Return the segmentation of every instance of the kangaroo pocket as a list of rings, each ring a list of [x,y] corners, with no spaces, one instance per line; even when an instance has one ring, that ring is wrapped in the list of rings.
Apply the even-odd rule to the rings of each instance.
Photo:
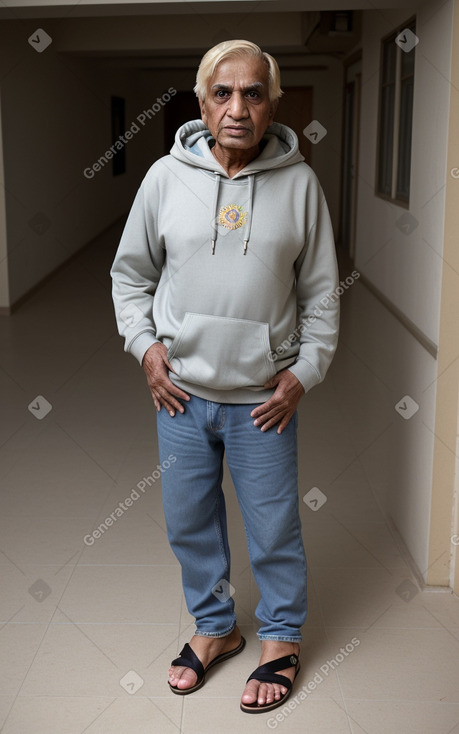
[[[188,382],[222,390],[228,390],[246,387],[260,387],[276,373],[275,366],[270,357],[269,324],[250,320],[223,317],[187,312],[181,326],[168,351],[168,356],[172,367],[181,379]]]

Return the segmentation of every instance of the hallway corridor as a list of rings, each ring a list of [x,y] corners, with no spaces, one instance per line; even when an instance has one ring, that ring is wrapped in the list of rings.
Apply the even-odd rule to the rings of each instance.
[[[179,567],[168,545],[161,503],[154,409],[141,367],[124,349],[115,327],[109,271],[122,229],[120,222],[72,259],[10,317],[0,318],[0,382],[2,413],[0,432],[1,515],[0,520],[1,628],[0,731],[5,734],[249,734],[274,730],[291,734],[459,734],[459,599],[446,589],[422,591],[393,529],[382,513],[379,497],[392,488],[378,485],[378,466],[394,461],[391,442],[398,430],[411,428],[393,407],[401,397],[395,379],[384,383],[371,370],[374,348],[364,340],[367,329],[383,329],[392,317],[358,280],[343,293],[340,344],[325,381],[308,393],[300,405],[300,503],[309,574],[309,612],[300,655],[302,666],[289,704],[270,714],[247,716],[239,711],[239,698],[248,674],[258,665],[257,621],[253,612],[259,599],[248,563],[243,527],[228,471],[225,480],[233,564],[232,583],[240,628],[248,643],[244,653],[211,671],[204,689],[184,698],[170,694],[167,684],[167,666],[193,634],[193,623],[183,601]],[[97,528],[112,514],[112,522],[97,532]]]

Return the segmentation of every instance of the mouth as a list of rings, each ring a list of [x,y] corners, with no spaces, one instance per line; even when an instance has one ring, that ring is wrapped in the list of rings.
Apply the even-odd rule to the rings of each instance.
[[[243,126],[231,125],[229,125],[224,127],[224,131],[225,130],[232,134],[241,134],[250,132],[251,131],[247,128]]]

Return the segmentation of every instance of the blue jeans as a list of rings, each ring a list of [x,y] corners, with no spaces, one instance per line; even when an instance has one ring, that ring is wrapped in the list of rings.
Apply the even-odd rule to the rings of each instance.
[[[171,454],[177,459],[162,472],[162,495],[168,536],[171,547],[181,565],[183,588],[189,612],[196,618],[196,635],[216,637],[228,635],[236,624],[233,599],[230,593],[230,550],[228,545],[225,500],[221,485],[223,474],[222,461],[225,453],[245,527],[251,566],[261,597],[255,612],[262,625],[257,633],[260,640],[301,641],[301,627],[307,615],[306,565],[298,506],[297,457],[297,412],[291,419],[286,429],[279,435],[275,427],[265,432],[254,426],[250,412],[256,406],[248,404],[222,404],[205,400],[192,395],[184,404],[185,412],[171,417],[163,407],[157,415],[160,462],[166,461]]]

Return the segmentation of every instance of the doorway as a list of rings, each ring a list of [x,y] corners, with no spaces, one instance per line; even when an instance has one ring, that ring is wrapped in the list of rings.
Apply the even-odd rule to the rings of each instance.
[[[201,119],[201,115],[198,100],[194,91],[178,91],[176,95],[168,102],[164,109],[165,113],[164,124],[164,155],[168,154],[173,146],[177,130],[184,124],[192,120]]]
[[[300,152],[304,157],[307,164],[311,165],[311,151],[312,145],[308,138],[302,132],[312,119],[312,103],[313,89],[310,85],[306,87],[284,87],[284,94],[280,100],[278,109],[275,116],[275,121],[288,126],[295,132],[298,137]]]

